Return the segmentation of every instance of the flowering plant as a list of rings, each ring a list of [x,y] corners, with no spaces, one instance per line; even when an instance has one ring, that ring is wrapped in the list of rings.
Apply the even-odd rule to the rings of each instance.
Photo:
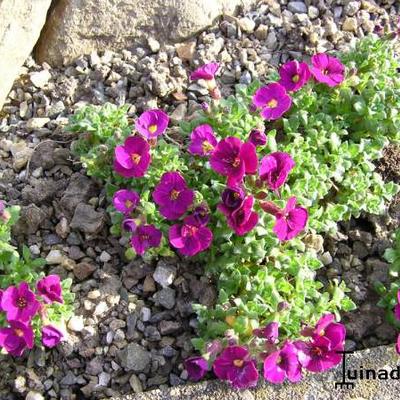
[[[7,208],[0,200],[0,347],[13,356],[21,356],[28,349],[32,349],[36,341],[37,346],[41,344],[47,347],[55,347],[63,337],[64,326],[65,320],[69,319],[73,312],[73,306],[74,294],[69,291],[72,279],[67,279],[61,282],[58,275],[45,275],[37,270],[45,265],[45,260],[39,258],[32,259],[27,247],[23,247],[21,258],[16,248],[10,244],[10,227],[17,221],[19,208],[14,206]],[[31,289],[35,284],[35,290]]]
[[[236,374],[225,368],[232,357],[236,368],[245,368],[251,383],[255,380],[255,364],[250,346],[254,330],[273,322],[280,325],[281,353],[273,357],[302,360],[305,366],[315,347],[333,361],[324,365],[334,365],[338,360],[331,354],[344,339],[344,334],[337,340],[322,338],[295,345],[304,324],[313,325],[322,314],[351,310],[356,306],[346,295],[345,282],[332,281],[326,287],[315,279],[316,270],[322,266],[310,241],[318,233],[336,231],[337,221],[359,215],[363,211],[378,213],[385,211],[385,201],[397,194],[398,188],[394,183],[383,183],[373,163],[389,140],[399,140],[400,117],[391,110],[400,106],[399,92],[400,85],[391,43],[368,37],[355,50],[338,58],[322,54],[314,55],[311,65],[291,61],[267,78],[264,85],[256,81],[247,87],[239,85],[235,96],[222,100],[217,81],[218,66],[213,63],[199,68],[190,78],[202,82],[209,91],[211,103],[188,121],[181,122],[181,133],[169,127],[166,114],[160,110],[148,110],[138,118],[133,132],[124,122],[115,125],[118,109],[103,123],[106,128],[113,122],[118,134],[113,137],[94,121],[92,126],[86,116],[97,115],[95,108],[84,109],[72,118],[69,131],[84,133],[91,126],[91,144],[83,134],[74,144],[75,153],[85,162],[88,158],[86,151],[89,147],[94,163],[88,173],[105,179],[108,196],[113,202],[109,209],[113,225],[110,232],[123,237],[128,246],[126,254],[129,259],[139,253],[145,259],[176,254],[195,258],[206,265],[206,274],[217,277],[218,298],[214,307],[194,305],[199,317],[199,338],[193,341],[195,347],[205,355],[213,343],[232,331],[239,339],[240,347],[221,353],[222,360],[214,372],[238,387],[243,387],[240,381],[236,385],[230,377]],[[196,376],[202,375],[205,363],[198,357],[190,366]],[[294,381],[300,376],[297,367],[284,373]],[[383,103],[376,92],[386,99]]]

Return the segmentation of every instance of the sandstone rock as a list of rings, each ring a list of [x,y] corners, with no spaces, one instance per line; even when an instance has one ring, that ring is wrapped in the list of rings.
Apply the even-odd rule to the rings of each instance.
[[[20,0],[3,0],[0,3],[0,68],[1,75],[0,86],[0,109],[23,63],[31,52],[39,36],[41,30],[45,22],[48,9],[52,0],[25,0],[22,5]]]
[[[234,14],[239,6],[255,4],[257,0],[221,0],[194,2],[190,0],[156,0],[152,2],[145,2],[138,0],[128,0],[117,3],[113,0],[64,0],[56,3],[51,11],[36,48],[36,57],[40,63],[45,61],[53,65],[60,65],[71,61],[82,54],[89,54],[93,51],[109,49],[116,50],[131,47],[134,42],[143,42],[148,44],[150,39],[154,39],[161,43],[168,41],[182,41],[196,34],[210,25],[222,14]]]
[[[90,234],[95,234],[100,232],[104,225],[105,221],[105,216],[104,212],[96,212],[92,206],[85,204],[79,204],[76,209],[72,220],[70,226],[73,229],[77,229],[85,233]]]

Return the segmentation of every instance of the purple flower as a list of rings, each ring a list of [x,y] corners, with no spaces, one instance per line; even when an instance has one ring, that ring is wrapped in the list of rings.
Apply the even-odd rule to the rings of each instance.
[[[254,202],[253,196],[249,196],[244,199],[242,205],[238,209],[234,210],[231,214],[227,216],[227,222],[231,229],[233,229],[237,235],[242,236],[250,231],[257,225],[258,221],[258,214],[252,210]]]
[[[193,212],[193,216],[196,220],[198,224],[202,226],[206,226],[208,223],[210,219],[209,208],[205,205],[203,204],[196,207]]]
[[[272,190],[276,190],[280,188],[285,182],[290,172],[294,167],[295,163],[289,154],[282,152],[274,152],[262,158],[259,170],[260,179],[266,182],[267,186]]]
[[[396,347],[395,345],[396,351],[400,356],[400,333],[397,338]]]
[[[233,187],[231,188],[227,187],[222,194],[222,202],[216,207],[227,217],[233,214],[231,213],[241,207],[245,198],[245,194],[244,190],[240,187]]]
[[[285,88],[278,83],[271,83],[267,85],[258,89],[253,97],[253,104],[258,107],[262,107],[261,115],[264,119],[269,120],[275,120],[279,118],[291,107],[292,101],[290,97],[287,93]]]
[[[339,364],[342,359],[342,355],[336,352],[344,350],[344,345],[343,341],[335,345],[324,335],[309,342],[299,341],[295,342],[295,345],[298,351],[298,360],[303,367],[312,372],[323,372]]]
[[[279,240],[284,241],[292,239],[296,236],[303,230],[307,223],[308,217],[308,213],[306,209],[302,207],[296,207],[297,200],[296,197],[290,197],[287,202],[285,208],[280,212],[276,214],[276,221],[273,230],[277,236]]]
[[[213,63],[209,63],[202,66],[197,69],[193,72],[192,72],[190,76],[190,80],[197,80],[201,79],[208,80],[213,80],[215,79],[215,75],[217,72],[219,68],[219,64],[214,62]]]
[[[131,243],[136,253],[142,256],[148,248],[157,247],[160,245],[162,235],[161,231],[151,224],[152,225],[141,225],[137,227],[133,234],[131,238]]]
[[[10,218],[10,213],[6,210],[5,205],[5,204],[1,199],[0,202],[0,220],[4,221],[2,222],[7,222]]]
[[[137,226],[137,225],[134,219],[128,218],[126,219],[124,219],[122,223],[122,228],[126,231],[130,232],[134,232],[136,230]]]
[[[256,174],[258,161],[255,146],[251,143],[244,143],[239,139],[235,137],[229,137],[220,141],[216,147],[210,158],[210,164],[213,170],[222,175],[227,176],[229,181],[233,184],[242,180],[245,174]]]
[[[192,131],[191,136],[191,142],[188,150],[192,154],[196,155],[205,156],[210,155],[213,151],[218,142],[215,136],[211,126],[207,124],[204,124],[197,127]]]
[[[281,349],[268,355],[264,361],[264,378],[268,381],[275,384],[283,382],[286,377],[291,382],[297,382],[302,379],[301,366],[297,357],[297,350],[293,343],[286,342]]]
[[[5,210],[5,205],[3,201],[1,199],[0,202],[0,216],[2,216]]]
[[[310,78],[311,74],[308,65],[305,63],[294,60],[283,64],[279,70],[280,79],[279,82],[287,91],[297,91],[307,83]]]
[[[2,302],[2,299],[4,291],[5,290],[0,289],[0,312],[3,311],[2,304],[1,306]]]
[[[254,330],[253,333],[257,337],[266,339],[269,343],[273,344],[276,343],[279,336],[279,323],[275,322],[272,322],[268,324],[263,328]]]
[[[179,172],[168,172],[163,174],[159,183],[154,190],[152,197],[156,204],[160,206],[159,211],[164,217],[170,220],[178,219],[185,214],[189,207],[193,202],[194,196],[194,192],[188,188],[184,179]]]
[[[258,129],[252,129],[249,135],[249,141],[255,146],[265,146],[267,142],[267,137],[264,132]]]
[[[60,282],[60,277],[57,275],[49,275],[41,279],[37,283],[37,290],[39,295],[43,298],[44,302],[49,304],[55,302],[63,303],[62,290]]]
[[[29,285],[25,282],[21,282],[18,287],[10,286],[4,292],[1,301],[1,306],[4,312],[6,313],[8,321],[15,320],[23,322],[29,322],[38,311],[40,307],[40,303],[36,299],[35,294],[30,290]]]
[[[129,178],[134,177],[136,178],[143,177],[147,170],[151,160],[150,152],[150,147],[146,140],[138,136],[131,136],[126,139],[123,145],[116,146],[115,150],[114,167],[115,171],[120,175]]]
[[[113,204],[116,210],[125,214],[130,214],[137,206],[140,200],[140,196],[137,192],[125,189],[121,189],[116,192],[113,197]]]
[[[185,360],[184,363],[185,369],[187,370],[189,378],[190,379],[194,381],[198,381],[204,377],[208,371],[209,370],[208,363],[203,357],[197,356]]]
[[[31,326],[25,324],[20,321],[14,320],[9,320],[9,327],[3,328],[0,329],[0,346],[4,348],[7,352],[13,356],[21,356],[26,348],[32,349],[34,342],[34,334]]]
[[[188,256],[192,256],[207,249],[211,244],[213,237],[211,230],[208,228],[199,224],[194,216],[189,216],[184,219],[183,225],[177,224],[170,227],[169,232],[169,239],[172,246],[178,249],[181,254]]]
[[[396,319],[400,320],[400,289],[397,293],[397,299],[398,303],[395,307],[394,312]]]
[[[52,348],[58,345],[61,341],[63,337],[63,333],[55,327],[51,325],[47,325],[42,327],[42,336],[41,340],[43,345],[47,347]]]
[[[344,78],[344,67],[342,63],[336,58],[328,55],[324,53],[320,53],[312,56],[311,61],[312,63],[311,72],[316,80],[319,82],[324,83],[331,87],[336,86],[343,82]]]
[[[144,138],[148,139],[152,139],[157,137],[163,134],[168,127],[169,119],[168,115],[164,111],[157,109],[153,109],[144,112],[140,116],[136,121],[135,126],[137,130]]]
[[[245,347],[237,346],[228,346],[216,359],[213,365],[213,370],[216,376],[220,379],[229,381],[232,386],[237,389],[243,389],[256,386],[259,377],[255,361],[251,359],[248,351]]]

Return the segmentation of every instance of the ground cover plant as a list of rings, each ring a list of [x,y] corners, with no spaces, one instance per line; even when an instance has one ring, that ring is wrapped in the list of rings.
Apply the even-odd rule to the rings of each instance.
[[[65,323],[72,315],[74,294],[69,291],[72,282],[71,278],[61,282],[58,275],[45,275],[42,270],[47,261],[40,258],[32,259],[28,248],[24,246],[21,255],[16,247],[11,244],[11,229],[19,217],[19,206],[5,207],[4,203],[0,201],[0,347],[13,356],[20,356],[28,349],[32,349],[34,345],[43,346],[50,348],[56,346],[64,338]]]
[[[315,372],[323,371],[339,363],[341,359],[335,352],[344,348],[345,328],[337,321],[340,311],[352,310],[356,305],[347,297],[345,285],[334,280],[327,288],[315,279],[315,271],[322,265],[309,243],[317,233],[334,233],[338,221],[358,216],[364,211],[377,214],[385,212],[387,202],[397,193],[398,187],[392,182],[384,183],[373,164],[388,143],[399,141],[400,80],[397,73],[398,63],[390,40],[370,37],[359,42],[353,51],[335,57],[324,54],[313,55],[310,65],[297,61],[288,62],[263,82],[254,82],[249,86],[238,86],[236,95],[222,100],[216,78],[219,65],[211,62],[195,71],[189,79],[200,80],[208,87],[212,101],[189,122],[182,122],[179,134],[168,128],[169,116],[160,109],[145,111],[131,127],[125,116],[126,109],[108,105],[100,109],[88,107],[77,113],[70,122],[69,130],[82,134],[73,149],[87,168],[88,174],[104,180],[109,198],[113,234],[130,236],[130,245],[126,254],[128,258],[139,254],[147,259],[176,253],[204,262],[209,276],[217,276],[218,300],[214,308],[195,305],[200,323],[199,336],[193,343],[203,355],[187,360],[186,366],[192,379],[201,379],[211,368],[219,379],[230,381],[237,389],[252,386],[258,381],[258,366],[262,361],[265,379],[276,384],[286,378],[293,382],[300,380],[302,368]]]

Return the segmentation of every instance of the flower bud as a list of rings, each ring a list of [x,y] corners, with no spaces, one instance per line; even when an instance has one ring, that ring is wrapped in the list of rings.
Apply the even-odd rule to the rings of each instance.
[[[258,129],[254,129],[250,132],[249,137],[249,141],[255,146],[265,146],[267,142],[267,137],[265,134],[265,133]]]

